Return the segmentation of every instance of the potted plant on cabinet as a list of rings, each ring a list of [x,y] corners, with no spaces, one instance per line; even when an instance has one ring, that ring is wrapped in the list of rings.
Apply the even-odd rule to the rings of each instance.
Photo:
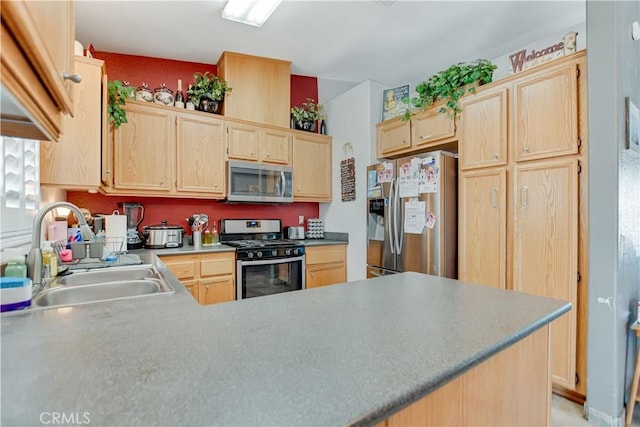
[[[301,107],[295,106],[291,107],[291,115],[292,119],[291,128],[312,132],[314,132],[316,127],[316,121],[325,121],[324,109],[323,105],[315,102],[315,100],[311,98],[307,98],[307,102],[302,103]]]
[[[134,88],[122,83],[118,80],[109,81],[107,85],[108,99],[107,111],[109,123],[116,129],[124,123],[127,123],[126,112],[120,107],[125,105],[127,99],[133,98]]]
[[[187,90],[190,100],[198,110],[213,113],[217,113],[227,93],[231,92],[232,89],[225,80],[214,74],[209,72],[199,73],[197,72],[193,74],[194,81]]]
[[[490,61],[485,59],[480,59],[470,63],[459,63],[451,66],[447,69],[432,76],[426,81],[422,82],[416,86],[417,96],[414,96],[411,100],[412,107],[424,109],[435,102],[446,99],[446,103],[439,109],[440,114],[449,111],[452,119],[462,111],[458,101],[466,93],[471,93],[475,92],[476,87],[491,82],[493,75],[493,71],[498,67]],[[402,118],[409,121],[411,116],[411,111],[407,110]]]

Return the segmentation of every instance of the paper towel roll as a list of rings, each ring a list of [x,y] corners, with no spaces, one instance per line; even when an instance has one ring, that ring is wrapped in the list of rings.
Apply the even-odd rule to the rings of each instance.
[[[127,215],[105,215],[105,228],[106,244],[109,249],[114,252],[124,251],[127,250]]]
[[[47,224],[47,240],[52,241],[66,241],[68,236],[67,235],[67,221],[54,221]]]
[[[83,44],[76,40],[74,42],[74,55],[79,56],[84,56],[84,49]]]

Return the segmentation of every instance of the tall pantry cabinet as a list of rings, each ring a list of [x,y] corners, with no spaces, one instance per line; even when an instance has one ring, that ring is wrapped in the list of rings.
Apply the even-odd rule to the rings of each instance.
[[[478,89],[477,94],[463,97],[459,129],[460,180],[459,205],[459,280],[571,301],[574,309],[551,324],[551,373],[554,386],[568,392],[586,395],[586,311],[587,277],[586,126],[586,59],[584,51]]]

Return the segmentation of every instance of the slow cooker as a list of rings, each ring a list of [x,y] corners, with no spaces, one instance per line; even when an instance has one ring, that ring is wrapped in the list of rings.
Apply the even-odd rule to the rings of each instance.
[[[151,249],[183,247],[182,239],[184,230],[182,226],[178,225],[173,225],[167,224],[167,220],[163,220],[160,224],[145,226],[143,227],[145,240],[144,247]]]

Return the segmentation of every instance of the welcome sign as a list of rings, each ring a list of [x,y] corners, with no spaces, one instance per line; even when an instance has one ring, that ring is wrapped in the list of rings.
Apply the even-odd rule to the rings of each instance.
[[[525,49],[519,51],[509,55],[510,67],[510,73],[514,74],[529,68],[560,57],[576,52],[577,32],[571,31],[565,35],[563,39],[554,44],[538,49],[533,49],[529,52]]]

